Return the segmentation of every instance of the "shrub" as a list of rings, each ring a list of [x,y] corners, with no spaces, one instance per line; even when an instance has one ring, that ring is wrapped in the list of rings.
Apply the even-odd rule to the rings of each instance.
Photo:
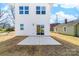
[[[14,30],[13,26],[12,28],[7,28],[6,31],[14,31]]]

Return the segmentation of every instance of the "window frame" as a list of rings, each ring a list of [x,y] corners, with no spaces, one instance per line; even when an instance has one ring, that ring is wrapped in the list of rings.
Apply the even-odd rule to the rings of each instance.
[[[29,14],[29,6],[19,6],[19,14],[25,14]],[[22,9],[21,10],[21,8],[22,8]],[[22,12],[24,13],[21,13]],[[28,13],[26,13],[26,12],[27,12]]]
[[[23,6],[19,6],[19,10],[23,10],[24,9]]]
[[[24,24],[20,24],[20,30],[24,30]]]
[[[39,14],[45,15],[46,13],[46,7],[44,6],[36,6],[36,14]],[[38,13],[38,12],[39,12],[40,13]]]
[[[40,6],[36,6],[36,14],[40,14]]]
[[[67,27],[65,25],[63,28],[64,33],[65,32],[67,32]]]
[[[25,6],[25,14],[30,14],[29,13],[29,6]],[[27,12],[28,13],[26,13],[26,12]]]

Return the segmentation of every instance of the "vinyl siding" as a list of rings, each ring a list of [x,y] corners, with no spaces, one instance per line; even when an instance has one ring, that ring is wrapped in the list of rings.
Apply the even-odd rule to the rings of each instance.
[[[79,36],[79,24],[77,24],[77,36]]]
[[[54,27],[55,32],[63,34],[70,35],[74,36],[75,34],[75,26],[57,26],[59,27],[55,27],[55,29]],[[64,28],[65,27],[66,27],[66,31],[67,30],[65,33]],[[56,28],[57,28],[57,32],[56,29]]]

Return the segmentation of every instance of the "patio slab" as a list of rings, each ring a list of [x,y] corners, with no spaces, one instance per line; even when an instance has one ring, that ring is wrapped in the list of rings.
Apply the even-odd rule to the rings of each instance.
[[[38,36],[34,37],[28,37],[26,38],[22,41],[17,44],[18,45],[61,45],[61,43],[60,43],[54,39],[50,37],[41,37]]]

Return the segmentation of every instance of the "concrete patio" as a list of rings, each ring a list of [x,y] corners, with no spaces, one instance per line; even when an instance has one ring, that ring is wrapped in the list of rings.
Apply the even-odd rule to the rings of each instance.
[[[22,41],[17,44],[18,45],[61,45],[61,43],[60,43],[54,39],[50,37],[46,37],[42,36],[44,37],[36,36],[31,36],[33,37],[28,37],[26,38]]]

